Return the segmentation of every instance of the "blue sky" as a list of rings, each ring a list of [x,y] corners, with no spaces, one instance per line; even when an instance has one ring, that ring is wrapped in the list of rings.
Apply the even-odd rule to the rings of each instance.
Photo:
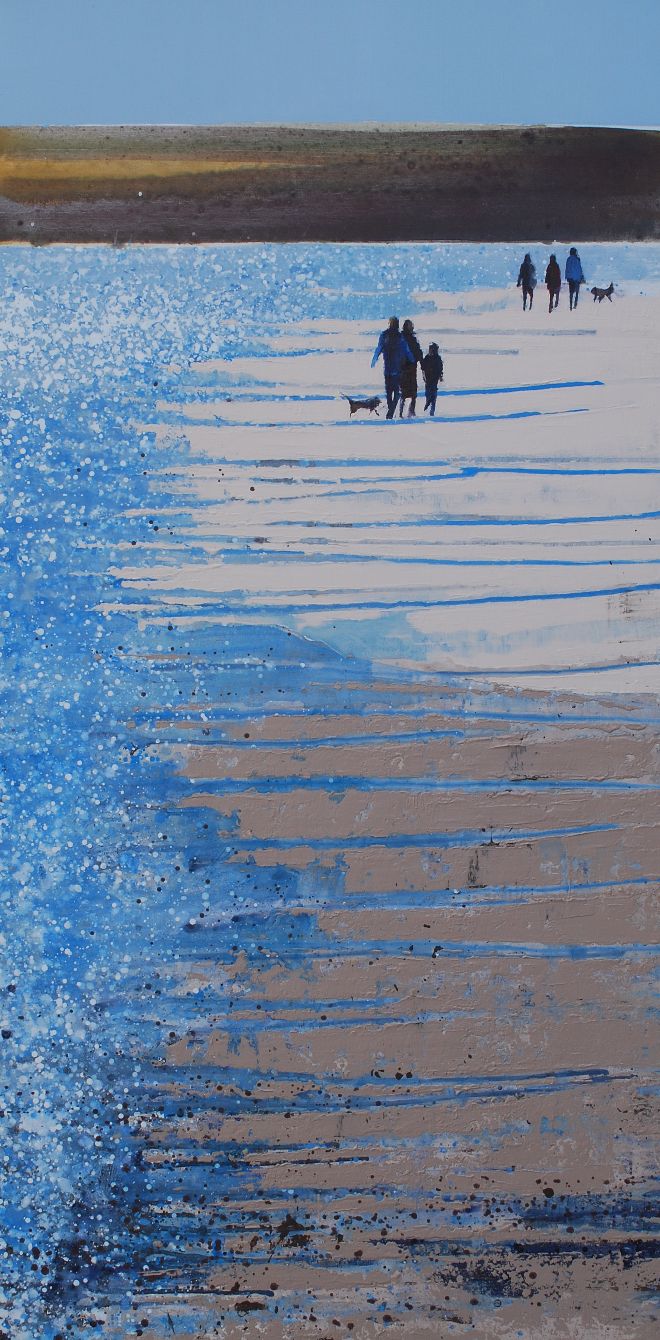
[[[325,122],[366,121],[659,125],[658,69],[660,50],[660,0],[425,0],[247,0],[0,0],[0,124]]]

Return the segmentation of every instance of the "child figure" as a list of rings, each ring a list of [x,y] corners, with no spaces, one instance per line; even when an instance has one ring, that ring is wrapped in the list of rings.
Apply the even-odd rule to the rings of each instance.
[[[426,386],[426,398],[424,410],[430,409],[430,416],[434,415],[437,395],[438,383],[443,381],[443,362],[437,343],[430,343],[428,352],[424,357],[421,364]]]

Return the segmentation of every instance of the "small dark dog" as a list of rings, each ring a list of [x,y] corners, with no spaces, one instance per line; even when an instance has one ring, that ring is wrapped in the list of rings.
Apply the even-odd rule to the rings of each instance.
[[[611,303],[614,290],[614,284],[611,282],[608,288],[601,288],[596,286],[592,287],[590,291],[593,296],[594,302],[598,301],[600,304],[606,297]]]
[[[342,397],[348,400],[350,408],[350,418],[359,410],[366,410],[378,416],[378,407],[381,402],[380,397],[376,396],[360,399],[352,398],[342,393]]]

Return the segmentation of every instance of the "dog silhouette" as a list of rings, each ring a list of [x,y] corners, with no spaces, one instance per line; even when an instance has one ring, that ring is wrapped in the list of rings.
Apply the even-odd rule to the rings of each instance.
[[[354,398],[342,393],[342,397],[348,401],[350,408],[350,418],[361,409],[374,413],[378,416],[378,407],[381,402],[380,397],[374,396],[367,398]]]
[[[596,286],[592,287],[590,291],[593,296],[594,302],[598,301],[600,304],[606,297],[611,303],[614,290],[614,284],[611,282],[608,288],[601,288]]]

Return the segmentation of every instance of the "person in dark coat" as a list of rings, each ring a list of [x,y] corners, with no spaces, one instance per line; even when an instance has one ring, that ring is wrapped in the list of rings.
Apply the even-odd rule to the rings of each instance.
[[[371,368],[375,367],[378,358],[383,355],[385,387],[388,408],[386,417],[392,420],[401,394],[401,373],[405,363],[413,361],[414,355],[400,331],[398,317],[391,316],[387,328],[381,334],[371,362]]]
[[[559,293],[561,286],[561,272],[555,254],[551,254],[545,274],[545,281],[549,294],[549,312],[558,307]]]
[[[412,320],[406,319],[403,325],[403,336],[412,354],[412,360],[402,366],[401,379],[400,417],[402,417],[406,399],[410,400],[409,416],[415,416],[416,399],[418,387],[417,382],[417,364],[422,365],[423,354],[415,333]]]
[[[569,296],[570,310],[577,308],[578,302],[580,285],[586,282],[582,267],[581,261],[576,248],[571,246],[569,255],[567,258],[565,268],[565,277],[569,287]]]
[[[428,352],[422,360],[422,370],[425,382],[426,396],[424,410],[430,409],[430,415],[434,416],[437,395],[438,383],[443,381],[444,372],[442,359],[437,343],[430,343]]]
[[[526,310],[528,298],[530,310],[532,310],[534,290],[536,286],[536,269],[532,261],[529,253],[526,253],[520,268],[517,284],[517,287],[522,287],[523,306],[523,310]]]

